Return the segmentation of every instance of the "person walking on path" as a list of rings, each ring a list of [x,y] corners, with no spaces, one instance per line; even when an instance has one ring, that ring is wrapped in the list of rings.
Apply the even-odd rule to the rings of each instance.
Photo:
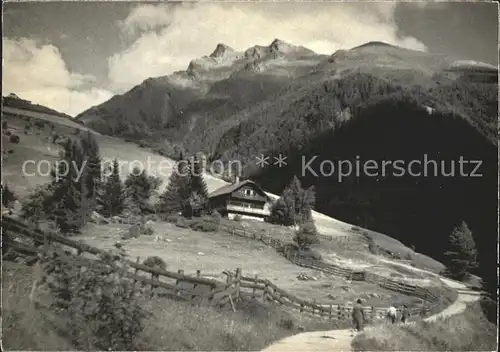
[[[409,311],[407,305],[403,305],[402,311],[401,314],[401,321],[403,324],[406,323],[406,322],[409,317]]]
[[[392,323],[393,325],[396,321],[397,313],[397,309],[392,305],[387,311],[387,316]]]
[[[364,312],[361,299],[358,299],[355,304],[352,311],[352,316],[354,328],[358,332],[363,330],[364,321],[365,319]]]

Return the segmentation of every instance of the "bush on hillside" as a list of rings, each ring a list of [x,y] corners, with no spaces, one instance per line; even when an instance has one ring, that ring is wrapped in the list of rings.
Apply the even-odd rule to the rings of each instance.
[[[209,232],[214,232],[218,230],[219,228],[220,222],[217,221],[217,219],[211,216],[202,216],[204,217],[197,218],[193,218],[190,225],[190,228],[196,231]]]
[[[297,245],[300,249],[309,249],[311,245],[319,243],[319,239],[317,235],[317,231],[313,221],[308,221],[300,226],[299,230],[296,233],[293,240]]]
[[[22,202],[21,213],[22,217],[26,219],[34,222],[38,222],[40,220],[50,218],[55,211],[55,205],[53,201],[54,193],[54,187],[50,184],[44,185],[37,186],[32,194],[26,199]]]
[[[234,216],[233,220],[237,222],[241,222],[243,219],[241,215],[237,214],[238,215]]]
[[[195,217],[188,219],[181,216],[177,216],[171,215],[170,217],[172,221],[176,220],[175,221],[176,226],[182,228],[189,228],[196,231],[207,232],[215,232],[219,230],[221,221],[221,215],[217,212],[212,212],[212,215],[207,215],[200,217]]]
[[[132,226],[127,230],[122,233],[121,238],[124,239],[137,238],[143,235],[150,236],[154,234],[154,230],[150,227],[144,225],[144,224],[140,223]]]
[[[166,270],[167,266],[167,265],[163,259],[157,256],[151,256],[144,260],[143,265],[149,266],[149,267],[158,269],[162,270]]]
[[[176,221],[176,226],[182,228],[190,228],[192,221],[185,218],[181,216],[179,216]]]
[[[216,210],[212,210],[212,213],[211,211],[210,215],[214,222],[217,222],[215,223],[220,224],[222,220],[222,217],[220,213]]]
[[[179,218],[181,218],[181,215],[175,214],[168,214],[160,216],[161,220],[166,221],[166,222],[176,224]]]
[[[53,298],[51,308],[58,314],[68,317],[67,332],[72,339],[73,344],[79,349],[88,350],[138,350],[139,337],[145,327],[145,320],[150,315],[144,305],[139,301],[140,293],[136,288],[134,282],[123,275],[127,268],[96,267],[81,269],[73,264],[59,260],[57,257],[45,263],[44,267],[48,274],[47,285]]]
[[[20,137],[18,135],[12,134],[9,137],[9,141],[16,144],[20,142]]]

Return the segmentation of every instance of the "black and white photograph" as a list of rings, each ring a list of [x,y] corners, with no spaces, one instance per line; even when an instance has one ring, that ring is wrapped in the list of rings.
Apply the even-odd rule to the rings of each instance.
[[[7,351],[251,351],[274,352],[441,351],[498,351],[499,135],[499,3],[492,1],[83,1],[7,1],[2,2],[1,199],[1,349]]]

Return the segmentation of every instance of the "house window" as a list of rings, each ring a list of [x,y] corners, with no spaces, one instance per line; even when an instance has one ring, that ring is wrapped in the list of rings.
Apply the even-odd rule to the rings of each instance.
[[[254,195],[254,191],[251,189],[245,189],[244,192],[245,195],[248,196],[252,196]]]

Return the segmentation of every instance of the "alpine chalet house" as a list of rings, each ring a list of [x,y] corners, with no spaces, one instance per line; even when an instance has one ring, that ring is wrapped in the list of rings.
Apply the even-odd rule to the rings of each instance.
[[[244,180],[240,182],[238,176],[234,183],[222,187],[209,194],[209,201],[210,209],[218,211],[223,216],[233,219],[236,215],[240,215],[244,219],[251,219],[263,221],[270,216],[271,198],[254,182],[250,180]]]

